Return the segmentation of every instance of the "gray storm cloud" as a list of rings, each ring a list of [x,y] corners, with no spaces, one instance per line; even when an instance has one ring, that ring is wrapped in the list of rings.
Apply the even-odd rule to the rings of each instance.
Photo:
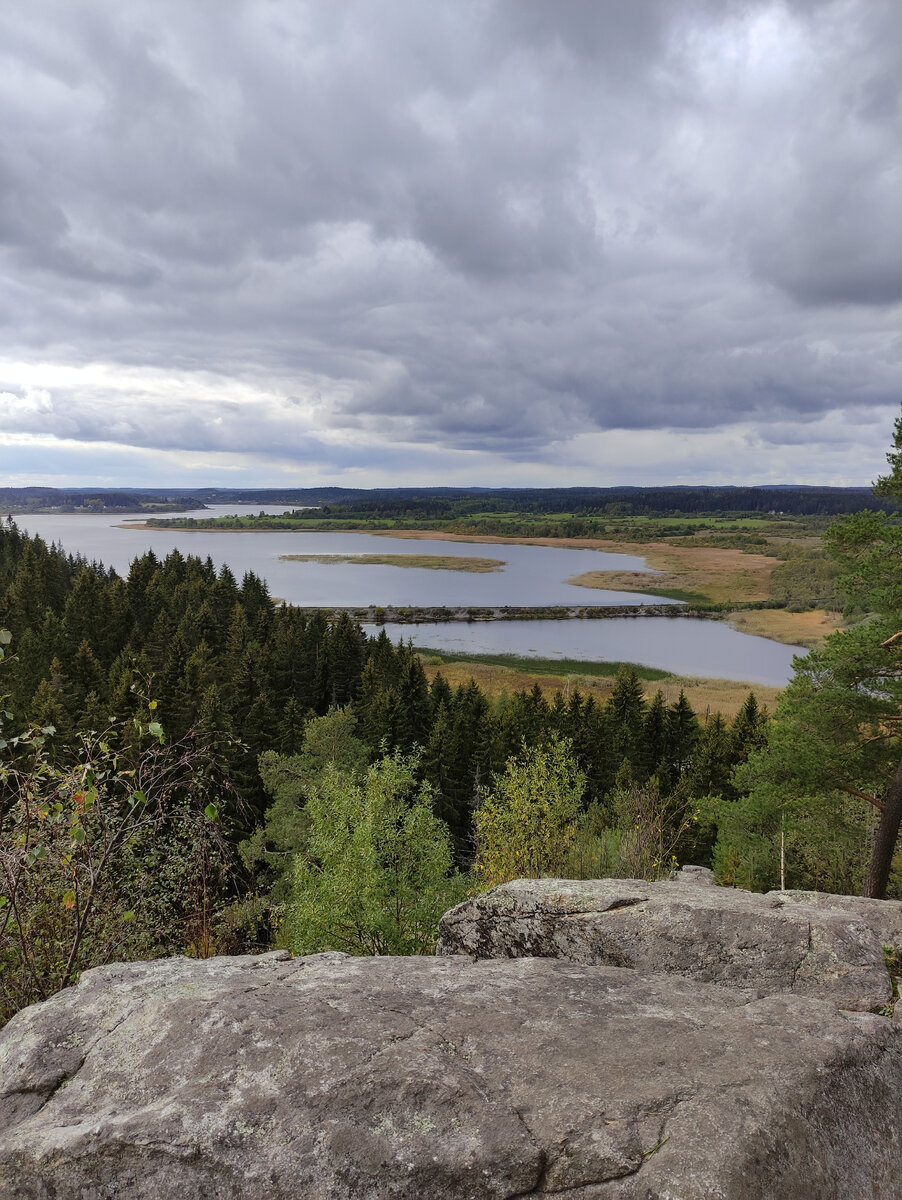
[[[550,446],[613,429],[706,431],[748,422],[787,446],[829,413],[859,413],[863,427],[899,402],[902,209],[898,154],[902,9],[894,0],[785,2],[457,0],[274,4],[263,0],[41,1],[0,9],[0,250],[5,285],[0,293],[0,418],[4,431],[145,447],[346,459],[356,437],[368,463],[382,439],[534,462]]]

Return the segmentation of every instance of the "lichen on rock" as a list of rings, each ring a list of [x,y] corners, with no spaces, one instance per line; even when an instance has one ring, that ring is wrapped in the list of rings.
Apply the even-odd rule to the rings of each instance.
[[[119,964],[86,972],[78,985],[19,1013],[0,1034],[0,1197],[21,1200],[169,1200],[172,1196],[266,1200],[510,1200],[526,1196],[605,1200],[873,1200],[896,1196],[902,1149],[902,1024],[868,1011],[843,1011],[836,1001],[850,988],[868,1008],[873,999],[868,956],[831,992],[809,988],[788,950],[772,971],[761,956],[763,987],[750,985],[748,965],[775,946],[772,929],[786,927],[784,946],[797,953],[798,922],[812,924],[811,956],[869,945],[863,932],[844,944],[834,921],[877,935],[861,918],[792,900],[735,896],[724,889],[681,883],[662,888],[639,881],[562,882],[520,881],[445,915],[445,949],[460,949],[478,929],[480,959],[462,951],[429,958],[271,955]],[[621,948],[634,962],[625,967],[559,953],[597,944],[594,925],[637,921]],[[667,923],[711,937],[686,967],[684,936],[669,958],[664,949]],[[544,936],[548,957],[522,957]],[[710,965],[728,951],[728,971]],[[652,962],[640,962],[644,936]]]

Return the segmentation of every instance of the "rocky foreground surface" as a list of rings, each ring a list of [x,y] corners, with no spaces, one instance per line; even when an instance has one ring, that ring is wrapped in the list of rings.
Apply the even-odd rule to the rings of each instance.
[[[517,880],[469,900],[443,915],[438,954],[464,953],[480,958],[552,957],[674,975],[722,985],[755,996],[784,993],[815,996],[839,1008],[878,1012],[892,1001],[892,988],[882,946],[886,944],[902,947],[902,902],[879,901],[806,892],[773,892],[763,895],[715,886],[710,871],[688,867],[673,881],[654,883],[638,880]]]
[[[899,914],[877,902],[840,907],[802,897],[752,897],[763,923],[750,922],[745,895],[700,885],[544,881],[510,885],[445,916],[442,957],[364,959],[328,954],[290,960],[285,954],[194,961],[180,958],[96,969],[72,989],[22,1012],[0,1034],[0,1196],[40,1200],[174,1197],[332,1200],[557,1197],[572,1200],[870,1200],[897,1197],[902,1169],[902,1023],[877,1011],[890,983],[871,950]],[[669,897],[676,949],[666,952],[662,912],[650,896]],[[621,966],[598,961],[598,947],[617,943]],[[603,922],[631,915],[634,923],[614,938]],[[688,927],[714,940],[692,951]],[[809,925],[810,949],[804,955],[797,922]],[[768,920],[786,926],[783,951]],[[642,904],[651,915],[646,932],[636,923]],[[459,952],[466,943],[482,957]]]

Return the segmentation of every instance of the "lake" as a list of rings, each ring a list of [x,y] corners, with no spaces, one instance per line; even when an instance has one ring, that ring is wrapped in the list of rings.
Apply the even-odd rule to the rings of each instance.
[[[361,533],[309,532],[169,531],[118,527],[129,519],[103,513],[17,516],[19,527],[127,574],[131,560],[151,548],[161,559],[173,549],[228,564],[239,580],[250,569],[266,580],[273,595],[293,604],[318,607],[415,606],[586,605],[605,606],[627,603],[669,603],[656,596],[583,588],[566,583],[567,578],[590,570],[621,569],[648,572],[650,581],[656,575],[639,557],[588,550],[524,545],[480,545],[434,540],[420,541]],[[504,560],[505,569],[485,574],[383,565],[279,561],[283,554],[360,554],[433,554],[451,557],[481,556]],[[235,505],[219,505],[180,516],[206,517],[235,514]],[[282,513],[285,506],[249,506],[252,512]]]
[[[601,662],[624,661],[662,669],[680,675],[732,679],[780,687],[791,677],[793,655],[805,653],[798,648],[738,632],[721,621],[682,617],[606,618],[602,619],[497,621],[493,622],[365,625],[366,632],[373,634],[383,627],[394,642],[411,639],[414,645],[445,651]]]
[[[272,594],[292,604],[316,607],[429,606],[464,607],[574,605],[602,606],[669,602],[653,595],[586,589],[566,583],[567,578],[591,570],[617,569],[653,572],[641,558],[592,550],[509,544],[485,544],[394,538],[361,533],[186,531],[121,528],[128,518],[106,514],[37,514],[16,517],[19,527],[126,574],[132,559],[150,549],[161,559],[172,550],[211,558],[217,566],[227,563],[239,580],[248,569],[266,580]],[[562,621],[535,621],[385,626],[394,640],[412,638],[415,644],[450,650],[597,661],[631,661],[683,674],[732,679],[782,686],[791,674],[791,659],[799,649],[737,632],[720,621],[649,617]],[[365,554],[369,553],[491,557],[503,560],[505,569],[487,574],[373,565],[280,562],[282,554]],[[234,505],[219,505],[180,516],[227,516],[240,510]],[[286,511],[285,506],[250,506],[248,511],[274,514]]]

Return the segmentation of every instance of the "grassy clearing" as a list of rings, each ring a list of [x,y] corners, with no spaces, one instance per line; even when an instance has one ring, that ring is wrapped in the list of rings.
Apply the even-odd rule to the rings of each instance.
[[[628,591],[645,591],[657,589],[654,594],[680,595],[673,598],[692,597],[696,602],[725,603],[769,599],[771,575],[780,562],[777,558],[761,554],[746,554],[740,550],[701,546],[695,547],[633,543],[607,543],[596,548],[640,555],[661,574],[651,578],[641,572],[619,571],[593,571],[571,578],[568,582],[579,586]]]
[[[375,554],[353,555],[329,554],[286,554],[278,556],[282,561],[312,562],[332,564],[379,565],[436,570],[453,570],[472,573],[486,573],[503,570],[506,564],[503,560],[480,557],[403,554]]]
[[[641,680],[654,681],[672,678],[669,672],[641,665],[619,662],[591,662],[563,659],[546,659],[506,654],[477,654],[465,652],[453,652],[417,647],[418,653],[428,660],[439,659],[444,663],[462,663],[501,667],[527,673],[531,677],[541,675],[551,675],[564,678],[572,673],[595,677],[616,677],[621,667],[632,667]]]
[[[473,678],[489,697],[495,698],[504,693],[530,689],[537,683],[549,702],[558,691],[566,695],[575,688],[601,702],[606,701],[614,689],[617,664],[563,663],[557,660],[528,660],[509,658],[502,661],[502,656],[454,656],[423,651],[424,669],[430,683],[439,670],[453,688]],[[675,676],[649,668],[635,667],[646,684],[645,691],[649,697],[660,688],[667,704],[675,703],[682,689],[695,711],[703,718],[708,713],[721,712],[726,719],[733,719],[750,691],[754,691],[760,703],[772,711],[778,699],[780,689],[738,681]],[[496,659],[492,662],[475,661],[476,657]]]
[[[678,516],[661,516],[637,515],[612,519],[611,524],[627,527],[636,526],[649,528],[654,527],[670,527],[676,525],[721,531],[731,531],[735,529],[771,529],[777,527],[793,526],[793,521],[776,521],[770,517],[724,517],[703,513],[701,514],[682,514]]]
[[[682,586],[676,586],[686,581],[679,574],[652,574],[635,571],[615,571],[590,571],[570,578],[566,581],[573,585],[588,588],[637,593],[664,597],[689,603],[706,604],[711,602],[710,596],[702,591],[691,591]]]
[[[567,581],[580,586],[628,591],[657,592],[678,598],[691,597],[698,602],[723,603],[769,599],[771,574],[781,560],[764,554],[747,554],[739,549],[701,546],[676,546],[659,543],[625,542],[594,538],[541,538],[515,538],[516,543],[555,547],[592,549],[641,557],[660,574],[655,576],[633,571],[590,571]],[[414,539],[437,539],[486,544],[507,544],[512,540],[496,535],[459,535],[428,531],[398,530],[390,536]]]
[[[821,610],[813,610],[797,613],[790,612],[784,609],[768,609],[733,612],[729,617],[729,624],[738,631],[768,638],[788,644],[809,648],[820,645],[827,636],[840,628],[842,622],[839,614],[825,612]]]

